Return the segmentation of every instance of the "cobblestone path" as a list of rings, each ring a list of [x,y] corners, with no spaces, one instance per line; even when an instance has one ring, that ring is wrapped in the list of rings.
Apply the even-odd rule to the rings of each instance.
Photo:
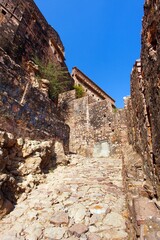
[[[113,158],[84,158],[73,154],[70,164],[66,166],[59,166],[52,172],[46,175],[45,183],[38,186],[29,193],[26,199],[19,201],[13,212],[12,212],[0,221],[0,240],[14,240],[18,239],[23,240],[36,240],[40,239],[49,240],[56,240],[63,239],[74,240],[78,239],[83,240],[116,240],[129,239],[126,229],[126,218],[125,195],[123,190],[122,169],[122,161],[119,157]]]

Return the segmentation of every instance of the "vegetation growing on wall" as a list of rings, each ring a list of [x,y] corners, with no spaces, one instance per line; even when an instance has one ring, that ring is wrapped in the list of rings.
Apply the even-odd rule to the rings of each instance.
[[[76,92],[76,97],[79,98],[83,97],[85,94],[85,92],[82,86],[80,85],[81,86],[77,85],[74,85],[74,88]]]
[[[65,68],[58,65],[53,62],[43,63],[40,59],[36,57],[34,60],[34,61],[38,66],[39,70],[37,73],[37,78],[41,79],[43,78],[49,80],[50,84],[49,89],[49,94],[50,98],[54,100],[57,98],[60,93],[65,91],[69,80],[68,79],[68,73]]]

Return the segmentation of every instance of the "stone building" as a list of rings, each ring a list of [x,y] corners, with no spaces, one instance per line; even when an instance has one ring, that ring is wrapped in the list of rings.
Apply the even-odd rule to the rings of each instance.
[[[80,86],[82,86],[85,92],[85,95],[89,96],[89,103],[97,101],[101,101],[107,99],[110,104],[111,108],[115,108],[115,100],[112,98],[106,93],[97,85],[81,71],[76,67],[75,66],[72,70],[71,76],[72,76],[74,80],[74,84]]]
[[[64,108],[66,124],[68,124],[70,128],[70,143],[69,147],[71,152],[78,153],[84,155],[94,156],[92,155],[106,156],[113,150],[114,146],[114,141],[116,142],[117,137],[116,136],[117,133],[115,129],[116,128],[115,111],[116,113],[115,101],[106,93],[90,79],[75,66],[72,71],[72,76],[74,80],[74,84],[80,86],[84,89],[84,96],[79,98],[76,97],[76,91],[74,90],[64,93],[59,96],[59,106]]]

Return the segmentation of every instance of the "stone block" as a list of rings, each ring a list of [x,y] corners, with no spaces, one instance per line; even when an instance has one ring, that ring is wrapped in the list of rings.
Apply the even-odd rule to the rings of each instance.
[[[157,208],[154,202],[150,200],[149,199],[144,197],[139,197],[141,198],[134,198],[133,200],[133,204],[135,215],[136,222],[138,226],[142,225],[143,224],[147,221],[153,218],[154,217],[160,217],[160,213]]]

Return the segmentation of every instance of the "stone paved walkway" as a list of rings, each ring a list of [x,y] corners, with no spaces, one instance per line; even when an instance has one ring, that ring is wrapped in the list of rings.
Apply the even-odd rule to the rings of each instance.
[[[46,178],[46,183],[40,185],[29,193],[26,199],[19,201],[13,212],[0,221],[0,240],[14,240],[18,239],[23,240],[39,240],[37,239],[52,240],[64,239],[73,240],[79,239],[82,240],[97,240],[101,239],[106,240],[120,240],[129,239],[126,230],[126,220],[125,195],[123,191],[122,170],[122,161],[118,157],[114,158],[101,158],[97,159],[93,158],[84,158],[79,156],[73,155],[70,164],[67,166],[58,166],[54,171],[49,173]]]

